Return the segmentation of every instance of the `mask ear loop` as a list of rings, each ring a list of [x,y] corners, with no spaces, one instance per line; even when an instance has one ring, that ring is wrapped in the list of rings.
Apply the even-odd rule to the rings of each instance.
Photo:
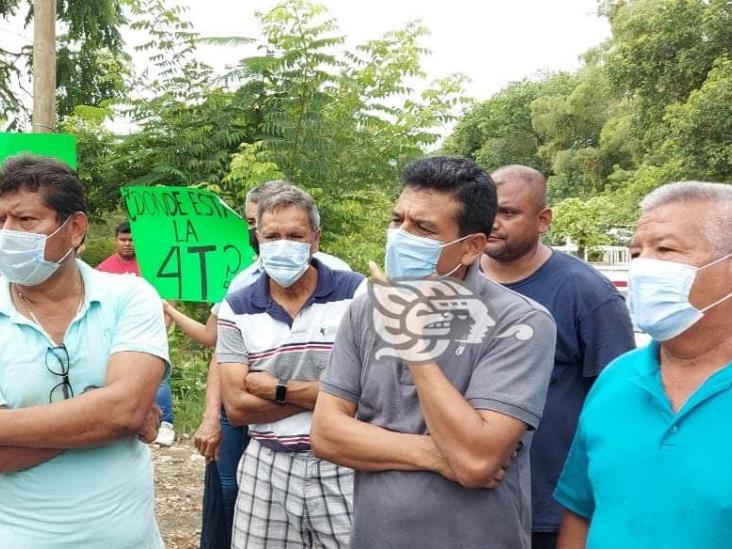
[[[732,253],[729,253],[697,269],[697,272],[722,262],[731,257],[732,257]],[[729,293],[713,303],[699,310],[704,313],[728,299],[732,296],[732,292]]]
[[[697,268],[697,272],[712,266],[718,263],[720,263],[731,257],[732,257],[732,253],[723,256],[707,264]]]
[[[460,263],[458,265],[446,274],[442,275],[437,275],[441,278],[448,278],[458,270],[464,264]],[[451,245],[466,239],[474,235],[470,234],[452,241],[442,245],[441,247],[444,248],[447,246]]]
[[[71,216],[69,216],[58,228],[49,235],[47,235],[45,240],[44,247],[44,256],[45,254],[45,246],[50,238],[60,231],[68,222]],[[67,259],[70,255],[75,249],[73,245],[66,254],[57,260],[52,262],[53,263],[60,264]]]
[[[464,265],[461,263],[459,263],[456,267],[449,272],[443,275],[438,275],[440,279],[441,278],[447,278],[449,277],[460,268],[460,267]]]
[[[700,312],[704,313],[723,302],[731,297],[732,297],[732,291],[725,296],[711,304],[701,309],[700,308]]]

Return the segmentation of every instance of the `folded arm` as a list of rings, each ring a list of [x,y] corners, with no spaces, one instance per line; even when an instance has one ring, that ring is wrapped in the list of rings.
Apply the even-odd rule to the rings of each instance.
[[[287,387],[285,402],[296,405],[309,410],[313,409],[318,396],[319,388],[319,381],[285,380]],[[246,388],[249,393],[261,398],[268,400],[275,400],[276,396],[276,388],[280,381],[267,371],[257,371],[255,372],[249,372],[246,378]]]
[[[16,472],[30,468],[50,460],[60,454],[64,450],[52,449],[37,449],[14,447],[0,447],[0,473]]]
[[[457,390],[442,372],[436,363],[410,367],[427,425],[435,444],[454,472],[459,483],[467,487],[479,487],[487,485],[511,459],[528,425],[522,421],[497,412],[486,410],[476,410]]]
[[[219,363],[220,371],[221,395],[228,419],[233,425],[243,425],[274,422],[306,411],[306,409],[291,403],[281,404],[269,399],[257,396],[248,391],[246,380],[249,370],[248,365],[241,363]]]
[[[355,419],[356,405],[352,402],[321,391],[315,407],[311,433],[311,444],[313,453],[318,457],[361,471],[380,471],[393,470],[416,471],[422,470],[435,472],[452,479],[454,476],[432,441],[430,436],[395,432]]]
[[[112,355],[109,360],[105,385],[100,388],[61,402],[28,408],[0,410],[0,446],[42,449],[62,449],[98,446],[119,439],[134,436],[143,430],[164,370],[164,361],[157,356],[138,352],[120,352]]]

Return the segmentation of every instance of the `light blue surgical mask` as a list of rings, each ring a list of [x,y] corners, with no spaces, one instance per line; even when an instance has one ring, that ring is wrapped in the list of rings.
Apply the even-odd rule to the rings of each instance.
[[[663,342],[671,339],[685,332],[703,317],[704,313],[732,296],[732,292],[702,309],[697,309],[688,301],[692,286],[699,271],[721,262],[732,256],[729,254],[701,267],[675,262],[644,258],[639,258],[632,260],[629,271],[629,307],[632,319],[636,326],[647,333],[655,340]]]
[[[6,229],[0,229],[0,274],[4,275],[9,282],[25,286],[36,286],[48,280],[58,269],[63,261],[73,252],[73,247],[60,259],[56,262],[45,260],[45,250],[48,239],[61,230],[67,224],[68,219],[50,235]]]
[[[401,229],[388,229],[385,258],[385,267],[387,276],[391,279],[418,279],[425,278],[435,273],[437,265],[443,248],[472,236],[468,235],[444,244],[440,241],[411,234]],[[463,264],[459,263],[455,268],[443,276],[446,277],[452,275]]]
[[[288,288],[297,282],[307,270],[310,264],[310,254],[311,244],[290,240],[278,240],[270,242],[260,242],[260,253],[259,258],[266,273],[279,285],[284,288]]]

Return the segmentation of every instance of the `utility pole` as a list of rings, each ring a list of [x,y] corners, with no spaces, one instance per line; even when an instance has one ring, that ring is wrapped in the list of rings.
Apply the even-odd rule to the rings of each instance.
[[[33,107],[32,124],[34,133],[50,133],[55,132],[56,124],[56,35],[55,31],[56,15],[56,0],[34,0],[34,35],[33,58]]]

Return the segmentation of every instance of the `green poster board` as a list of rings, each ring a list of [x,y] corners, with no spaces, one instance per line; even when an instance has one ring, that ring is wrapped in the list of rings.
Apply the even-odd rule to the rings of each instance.
[[[120,190],[129,216],[135,249],[142,276],[152,284],[164,299],[201,302],[217,302],[222,300],[233,277],[253,262],[254,253],[249,244],[247,223],[216,195],[206,190],[183,187],[159,187],[127,186]]]
[[[14,133],[0,132],[0,162],[11,156],[26,153],[53,157],[66,163],[73,169],[77,169],[77,141],[75,136],[70,134],[34,133]]]

